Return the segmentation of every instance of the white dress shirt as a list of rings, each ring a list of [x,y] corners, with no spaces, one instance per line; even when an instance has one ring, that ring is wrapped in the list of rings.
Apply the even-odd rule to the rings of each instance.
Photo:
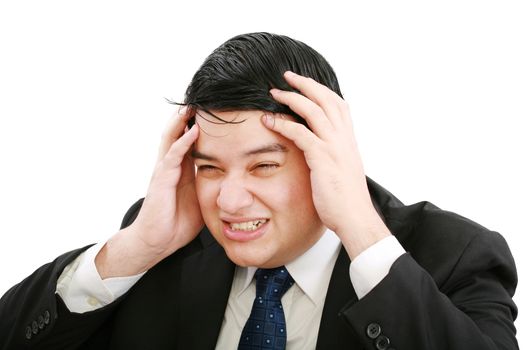
[[[317,341],[317,336],[328,286],[341,244],[336,234],[328,229],[316,244],[286,267],[296,283],[281,297],[287,326],[287,350],[314,349]],[[95,267],[95,258],[104,244],[102,243],[89,248],[66,267],[58,280],[57,291],[70,311],[81,313],[95,310],[112,302],[125,293],[141,278],[143,274],[126,277],[119,277],[102,280]],[[256,267],[237,267],[235,273],[216,349],[236,349],[242,330],[249,316],[255,295],[255,283],[253,279]],[[361,298],[376,286],[388,273],[393,262],[405,252],[394,236],[389,236],[370,247],[354,259],[350,265],[350,279],[358,297]]]
[[[316,244],[299,257],[285,266],[295,282],[283,296],[281,300],[286,320],[287,340],[286,348],[290,350],[299,349],[311,349],[315,348],[316,341],[326,295],[333,268],[337,259],[341,244],[337,236],[332,231],[326,231]],[[253,267],[237,267],[224,316],[223,322],[216,349],[236,349],[244,326],[249,317],[256,294],[256,286],[253,277],[257,268]]]

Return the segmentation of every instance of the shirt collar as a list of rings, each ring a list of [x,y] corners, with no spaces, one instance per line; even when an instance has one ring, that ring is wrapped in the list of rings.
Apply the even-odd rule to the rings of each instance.
[[[341,244],[337,235],[328,228],[318,241],[308,250],[300,256],[285,266],[298,286],[316,305],[324,299],[326,292]],[[242,282],[242,286],[239,291],[238,295],[242,294],[250,284],[257,269],[256,267],[237,267],[237,271]]]

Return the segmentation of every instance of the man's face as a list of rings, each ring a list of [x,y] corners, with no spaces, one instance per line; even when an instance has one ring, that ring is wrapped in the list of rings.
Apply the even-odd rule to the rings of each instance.
[[[240,266],[275,267],[288,263],[309,249],[319,238],[325,229],[317,214],[312,201],[310,181],[310,171],[305,161],[303,152],[297,148],[293,142],[266,128],[260,120],[264,112],[258,111],[224,112],[213,112],[219,117],[228,121],[246,121],[236,124],[217,124],[214,118],[201,111],[195,118],[201,129],[193,153],[197,168],[196,189],[202,215],[206,225],[232,261]]]

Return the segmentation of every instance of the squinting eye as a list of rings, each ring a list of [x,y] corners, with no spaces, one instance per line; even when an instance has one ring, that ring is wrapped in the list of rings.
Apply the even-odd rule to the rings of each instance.
[[[263,163],[255,166],[254,170],[253,170],[256,174],[261,175],[270,175],[274,172],[279,168],[279,165],[274,163]]]
[[[270,164],[260,164],[256,167],[260,168],[267,169],[277,168],[279,166],[276,164],[272,164],[268,163]]]
[[[214,173],[219,171],[220,170],[216,167],[209,165],[202,165],[197,167],[197,170],[199,173],[210,174]]]

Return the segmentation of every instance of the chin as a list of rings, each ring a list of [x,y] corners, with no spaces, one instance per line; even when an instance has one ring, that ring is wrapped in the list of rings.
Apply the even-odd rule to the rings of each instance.
[[[229,259],[237,265],[243,267],[263,267],[261,268],[274,267],[278,266],[280,265],[269,266],[272,262],[271,256],[255,252],[247,247],[243,247],[242,244],[234,247],[223,246]]]

